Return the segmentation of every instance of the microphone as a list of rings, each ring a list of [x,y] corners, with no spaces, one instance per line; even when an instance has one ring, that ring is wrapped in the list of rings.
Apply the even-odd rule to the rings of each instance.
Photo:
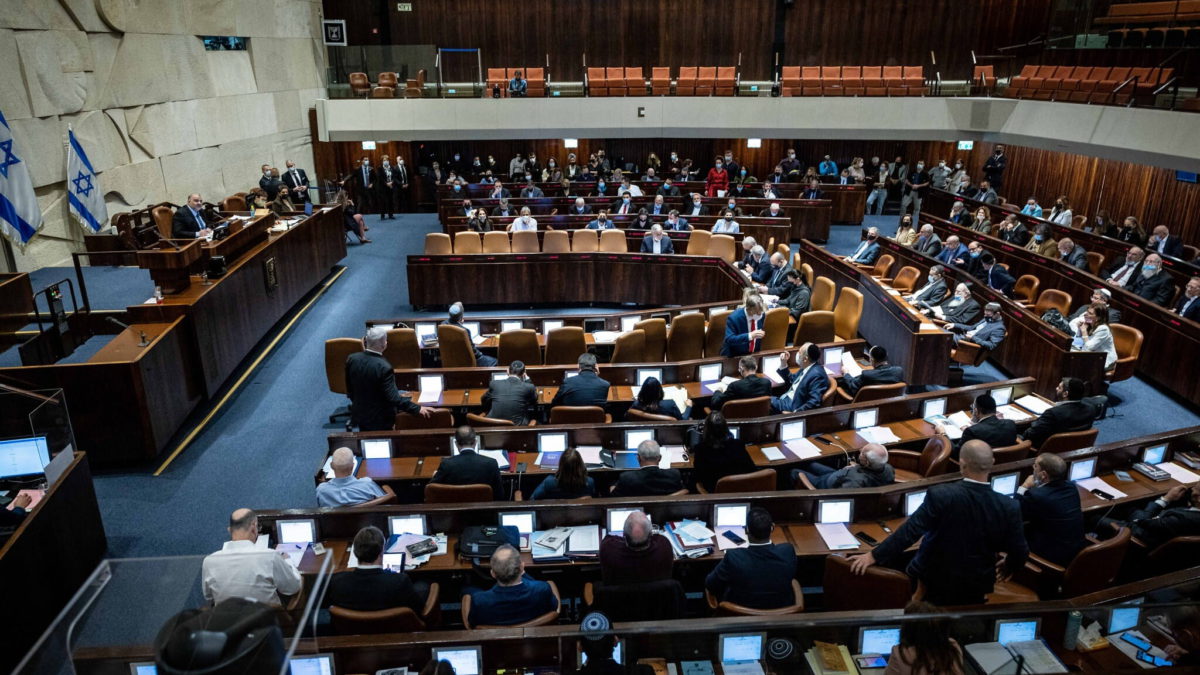
[[[104,318],[108,322],[114,324],[123,329],[130,329],[129,325],[124,323],[113,317],[109,316]]]
[[[120,321],[113,317],[109,316],[105,318],[106,321],[116,325],[124,330],[131,329],[131,326]],[[139,338],[140,338],[138,346],[145,347],[149,344],[145,331],[139,330]]]

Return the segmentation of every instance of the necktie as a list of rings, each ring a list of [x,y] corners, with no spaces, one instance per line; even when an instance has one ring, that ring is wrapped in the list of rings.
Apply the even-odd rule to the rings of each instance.
[[[1187,311],[1196,299],[1197,298],[1189,298],[1180,308],[1178,314],[1182,316],[1186,315]]]
[[[193,213],[195,218],[198,225],[198,229],[202,231],[205,227],[205,224],[200,216],[200,212],[193,209]]]
[[[368,178],[369,172],[369,168],[364,166],[363,171],[363,185],[366,186],[369,182]]]
[[[752,353],[756,351],[757,343],[757,339],[751,339],[749,343],[749,351]],[[750,332],[754,332],[757,328],[757,320],[751,318],[750,323]]]
[[[1127,278],[1134,266],[1127,264],[1114,276],[1114,281],[1117,285],[1124,286],[1127,281]]]
[[[292,175],[294,183],[295,186],[299,186],[300,184],[299,176],[297,171],[293,169],[292,171]]]

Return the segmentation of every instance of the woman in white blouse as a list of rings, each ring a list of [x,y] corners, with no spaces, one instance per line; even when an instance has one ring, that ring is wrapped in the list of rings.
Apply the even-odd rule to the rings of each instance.
[[[1069,200],[1065,195],[1058,197],[1051,213],[1046,217],[1050,221],[1063,226],[1072,227],[1073,215],[1070,207]]]
[[[1073,351],[1101,351],[1106,353],[1105,370],[1111,368],[1117,359],[1112,333],[1108,325],[1108,308],[1102,303],[1093,303],[1087,308],[1076,326],[1076,340],[1072,347]]]
[[[740,232],[740,225],[734,219],[734,211],[726,209],[722,218],[715,223],[712,229],[712,233],[716,234],[720,233],[729,234]]]

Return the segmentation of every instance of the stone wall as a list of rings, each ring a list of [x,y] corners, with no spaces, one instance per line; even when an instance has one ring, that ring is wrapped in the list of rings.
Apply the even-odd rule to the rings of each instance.
[[[0,0],[0,106],[26,156],[46,224],[23,252],[13,249],[19,271],[68,263],[71,251],[82,250],[83,229],[67,214],[65,184],[65,139],[70,123],[98,173],[110,215],[161,201],[182,203],[192,191],[213,202],[257,184],[261,163],[283,167],[285,159],[294,159],[315,181],[307,111],[324,92],[325,50],[320,38],[321,0]],[[204,51],[200,35],[249,37],[247,51]]]

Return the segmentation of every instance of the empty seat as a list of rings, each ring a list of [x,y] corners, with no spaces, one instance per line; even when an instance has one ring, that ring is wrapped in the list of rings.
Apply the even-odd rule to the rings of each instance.
[[[705,356],[711,358],[719,355],[724,343],[725,331],[727,320],[733,310],[725,310],[723,311],[713,312],[710,316],[706,326],[705,349]]]
[[[632,330],[621,334],[616,338],[610,363],[640,363],[646,360],[645,355],[646,335],[644,330]]]
[[[709,243],[707,255],[719,257],[731,264],[736,261],[736,244],[733,236],[722,234],[711,235]]]
[[[542,364],[542,357],[537,332],[531,329],[519,329],[501,332],[498,338],[498,365],[506,367],[518,359],[528,366]]]
[[[689,232],[684,253],[688,255],[708,255],[708,250],[711,236],[711,232],[704,230],[694,230]]]
[[[665,96],[670,94],[671,84],[670,67],[656,67],[652,67],[651,82],[651,93],[655,96]]]
[[[820,68],[821,74],[821,83],[822,95],[842,95],[841,70],[841,66],[823,66]]]
[[[394,72],[388,72],[380,72],[378,77],[377,86],[393,88],[393,90],[397,88],[398,82],[398,75]]]
[[[811,310],[822,311],[832,311],[834,306],[834,295],[836,290],[836,286],[832,280],[826,277],[818,277],[812,289],[812,293],[810,299],[810,306]]]
[[[560,406],[551,407],[549,419],[549,424],[553,425],[568,424],[603,424],[611,422],[611,417],[605,413],[604,408],[599,406]]]
[[[699,67],[697,70],[696,91],[696,95],[701,96],[708,96],[713,94],[716,82],[716,67]]]
[[[469,332],[460,326],[445,324],[440,324],[436,327],[442,366],[447,368],[468,367],[476,367],[476,363],[474,346]]]
[[[704,315],[700,313],[691,313],[676,316],[671,323],[666,340],[666,361],[681,361],[699,359],[703,357],[705,337],[705,324]]]
[[[507,97],[507,82],[505,68],[488,68],[487,73],[487,82],[488,96],[492,96],[493,92],[498,90],[501,97]]]
[[[568,231],[564,230],[551,230],[544,233],[542,245],[542,252],[547,253],[563,253],[570,252],[570,239]]]
[[[429,255],[448,255],[452,253],[452,245],[450,235],[443,233],[427,233],[425,240],[424,254]]]
[[[840,292],[837,305],[834,311],[835,333],[836,337],[839,341],[856,339],[858,328],[861,318],[863,303],[863,294],[857,290],[849,287],[843,287]]]
[[[606,76],[608,92],[608,96],[622,96],[626,95],[626,88],[624,71],[624,67],[610,67],[606,69]]]
[[[800,345],[810,341],[815,344],[833,342],[835,338],[835,329],[834,312],[830,311],[812,310],[801,315],[796,327],[793,344]]]
[[[845,96],[859,96],[864,95],[865,91],[862,79],[862,67],[856,66],[843,66],[842,70],[841,85]]]
[[[607,81],[604,68],[597,68],[589,67],[587,70],[587,80],[588,94],[591,96],[607,96]]]
[[[394,369],[414,369],[421,367],[421,349],[416,337],[415,329],[409,328],[394,328],[387,331],[387,345],[383,351],[383,355]]]
[[[736,68],[729,65],[729,67],[717,67],[715,86],[715,94],[719,96],[733,96],[736,92],[737,81]]]
[[[472,231],[464,231],[455,233],[454,240],[454,254],[477,254],[482,252],[482,246],[480,234]]]
[[[994,69],[993,65],[975,65],[973,70],[972,85],[973,90],[980,92],[987,93],[991,91],[995,84]]]
[[[596,230],[582,229],[572,231],[571,242],[571,250],[574,252],[597,252],[599,243]]]
[[[625,232],[619,229],[610,229],[600,231],[599,244],[599,250],[603,252],[615,252],[622,253],[627,252],[627,248]]]
[[[680,67],[679,74],[676,85],[676,95],[685,96],[690,96],[695,95],[698,72],[698,68],[694,67]]]
[[[390,87],[377,86],[371,89],[370,96],[372,98],[395,98],[395,88]]]
[[[864,90],[866,96],[885,96],[887,92],[883,72],[883,66],[864,66],[862,69],[862,83]]]
[[[574,364],[586,350],[586,345],[583,328],[578,326],[566,326],[549,331],[546,337],[545,365],[557,365]]]
[[[349,73],[349,82],[353,95],[358,96],[366,96],[371,92],[372,86],[366,73],[360,72]]]
[[[624,80],[627,90],[627,94],[633,96],[646,94],[646,83],[642,73],[642,67],[626,67],[624,70]]]
[[[780,88],[781,87],[781,96],[795,96],[800,94],[801,82],[801,68],[798,66],[785,66],[782,68]]]
[[[495,231],[484,233],[483,240],[483,253],[510,253],[511,249],[509,236],[507,232],[502,232]]]
[[[545,97],[545,77],[544,68],[536,67],[526,68],[525,77],[527,84],[527,97]]]
[[[540,248],[537,231],[528,230],[520,230],[512,233],[511,250],[512,253],[535,253],[539,252]]]
[[[646,336],[645,341],[645,362],[663,362],[666,344],[666,321],[660,317],[641,321],[634,325],[634,330],[643,330]]]

